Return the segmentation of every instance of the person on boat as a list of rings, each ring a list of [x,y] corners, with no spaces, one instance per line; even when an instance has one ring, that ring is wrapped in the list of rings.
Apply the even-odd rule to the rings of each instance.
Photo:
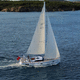
[[[26,60],[27,59],[23,57],[20,59],[23,64]]]
[[[30,59],[29,54],[27,57],[29,62],[30,62]]]
[[[23,55],[21,59],[20,57],[20,62],[23,63],[29,62],[27,58]]]

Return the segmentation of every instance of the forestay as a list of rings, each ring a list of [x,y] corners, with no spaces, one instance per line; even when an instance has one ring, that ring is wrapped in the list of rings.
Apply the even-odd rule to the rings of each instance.
[[[44,1],[44,5],[40,15],[38,23],[34,34],[30,45],[28,49],[27,54],[31,54],[38,55],[46,53],[45,52],[45,3]]]

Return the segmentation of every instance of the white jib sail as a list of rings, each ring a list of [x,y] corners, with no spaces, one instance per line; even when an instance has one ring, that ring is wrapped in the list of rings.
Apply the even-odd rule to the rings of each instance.
[[[48,20],[47,24],[48,23],[47,35],[47,39],[46,50],[45,56],[47,59],[51,59],[55,58],[53,59],[60,57],[60,56],[56,42],[52,28],[50,22],[49,18],[47,18]]]
[[[36,55],[44,54],[45,52],[45,3],[44,1],[44,5],[41,12],[37,26],[34,34],[30,45],[28,49],[27,54],[31,54]]]

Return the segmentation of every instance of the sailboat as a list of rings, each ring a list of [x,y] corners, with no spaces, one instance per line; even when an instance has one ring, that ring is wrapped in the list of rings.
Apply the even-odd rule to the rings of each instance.
[[[19,64],[28,66],[33,67],[45,67],[43,66],[47,67],[46,66],[58,65],[56,64],[60,63],[60,55],[57,45],[54,35],[51,25],[48,15],[47,16],[46,20],[45,18],[46,14],[45,13],[45,1],[40,15],[38,23],[36,27],[36,29],[33,36],[31,43],[26,54],[26,56],[23,56],[21,59],[20,57]],[[45,25],[47,24],[47,28]],[[47,19],[47,23],[46,22]]]

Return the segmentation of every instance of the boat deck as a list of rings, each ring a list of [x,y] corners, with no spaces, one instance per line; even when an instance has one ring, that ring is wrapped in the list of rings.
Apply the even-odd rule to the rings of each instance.
[[[28,63],[34,63],[45,62],[52,61],[60,58],[56,58],[54,59],[45,59],[42,61],[36,61],[32,62],[32,61],[27,62]],[[26,62],[25,62],[25,63],[26,63]]]

